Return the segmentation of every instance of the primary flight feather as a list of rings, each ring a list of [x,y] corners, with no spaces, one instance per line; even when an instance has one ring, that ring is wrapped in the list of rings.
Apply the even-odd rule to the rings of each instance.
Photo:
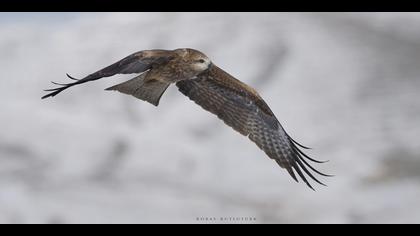
[[[324,162],[310,158],[301,149],[309,149],[295,141],[287,134],[269,107],[261,97],[254,89],[230,75],[212,63],[210,59],[200,51],[187,48],[172,50],[146,50],[135,53],[107,67],[79,80],[67,75],[71,79],[76,82],[65,84],[53,83],[61,87],[45,90],[50,93],[41,98],[55,97],[54,96],[71,87],[80,84],[119,74],[129,74],[138,73],[138,76],[126,82],[111,87],[105,90],[113,90],[130,95],[158,106],[160,99],[170,84],[175,83],[179,91],[204,109],[216,115],[226,124],[252,141],[272,159],[276,161],[282,168],[286,169],[293,179],[298,181],[296,174],[312,189],[313,188],[305,176],[305,174],[318,183],[325,185],[316,178],[312,172],[324,176],[331,176],[322,173],[309,164],[308,161],[319,163]]]

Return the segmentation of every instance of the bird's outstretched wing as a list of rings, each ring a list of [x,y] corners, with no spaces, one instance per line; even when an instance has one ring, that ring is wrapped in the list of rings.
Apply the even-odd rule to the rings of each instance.
[[[42,99],[52,97],[73,86],[91,81],[97,80],[105,77],[109,77],[118,74],[124,74],[141,73],[149,69],[155,65],[165,63],[172,59],[173,57],[172,51],[164,50],[147,50],[143,51],[140,51],[130,55],[117,62],[94,73],[89,75],[82,79],[76,79],[67,74],[70,79],[75,80],[75,82],[66,84],[62,84],[53,82],[52,83],[61,87],[50,89],[44,90],[50,93],[42,97]]]
[[[182,93],[206,110],[216,115],[228,125],[243,135],[247,136],[261,149],[271,158],[275,160],[281,167],[287,170],[294,180],[298,181],[294,172],[294,170],[311,189],[314,189],[307,180],[303,172],[320,184],[325,185],[313,176],[308,168],[319,175],[328,176],[320,172],[310,165],[307,160],[319,163],[323,163],[307,156],[300,148],[307,148],[299,144],[290,137],[285,131],[268,106],[258,94],[252,88],[236,79],[216,66],[213,66],[210,70],[201,74],[196,78],[177,82],[177,86]]]

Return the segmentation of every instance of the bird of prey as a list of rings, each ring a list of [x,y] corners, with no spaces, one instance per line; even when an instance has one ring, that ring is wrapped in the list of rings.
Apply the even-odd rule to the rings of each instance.
[[[204,54],[198,50],[186,48],[171,50],[143,50],[130,55],[115,63],[81,79],[76,79],[67,74],[67,76],[76,82],[65,84],[53,83],[61,87],[45,90],[50,93],[41,98],[52,97],[73,86],[119,74],[139,74],[138,76],[126,82],[111,87],[105,90],[113,90],[121,92],[158,106],[161,97],[170,84],[175,83],[179,91],[204,109],[214,114],[232,128],[252,141],[282,168],[286,169],[293,179],[298,182],[297,174],[310,188],[314,189],[305,177],[304,173],[318,183],[324,185],[309,170],[323,176],[331,176],[321,173],[309,164],[308,160],[317,163],[326,162],[313,159],[306,155],[301,149],[309,149],[292,139],[281,125],[269,107],[257,92],[253,88],[238,80],[217,66]]]

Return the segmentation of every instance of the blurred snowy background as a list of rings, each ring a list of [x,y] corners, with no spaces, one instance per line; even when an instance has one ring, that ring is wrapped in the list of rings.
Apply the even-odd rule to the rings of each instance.
[[[197,221],[196,217],[256,217],[255,223],[420,223],[420,14],[416,13],[0,13],[0,223],[210,223],[214,221]],[[196,48],[204,52],[219,66],[259,91],[290,135],[303,144],[315,148],[308,151],[309,156],[331,162],[315,166],[324,172],[337,175],[333,178],[321,178],[329,187],[314,185],[317,191],[313,192],[302,183],[297,184],[290,177],[251,142],[196,105],[171,86],[157,108],[129,96],[102,90],[134,76],[122,75],[75,87],[52,99],[41,100],[42,90],[51,87],[50,81],[66,82],[65,73],[81,78],[136,51],[155,48],[174,49],[180,47]],[[229,223],[248,223],[242,220]]]

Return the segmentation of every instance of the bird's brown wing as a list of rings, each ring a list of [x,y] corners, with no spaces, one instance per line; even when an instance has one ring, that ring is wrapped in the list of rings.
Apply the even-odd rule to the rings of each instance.
[[[52,97],[73,86],[91,81],[97,80],[105,77],[109,77],[118,74],[124,74],[141,73],[152,68],[155,65],[159,65],[167,62],[173,58],[173,55],[172,51],[164,50],[147,50],[143,51],[140,51],[130,55],[117,62],[94,73],[89,75],[84,78],[79,80],[67,75],[70,79],[75,80],[75,82],[66,84],[61,84],[53,82],[53,84],[61,86],[57,88],[45,90],[45,91],[50,93],[42,97],[42,99]]]
[[[182,93],[206,110],[216,115],[228,125],[243,135],[247,136],[261,149],[271,158],[275,160],[281,167],[286,169],[293,178],[297,181],[293,168],[297,173],[310,188],[313,189],[303,173],[304,172],[310,177],[318,183],[323,184],[315,178],[308,168],[321,175],[328,176],[313,168],[305,159],[305,158],[315,162],[321,162],[308,157],[299,147],[306,148],[293,140],[285,131],[268,106],[256,92],[252,88],[236,79],[214,65],[211,69],[196,78],[177,82],[177,86]]]

